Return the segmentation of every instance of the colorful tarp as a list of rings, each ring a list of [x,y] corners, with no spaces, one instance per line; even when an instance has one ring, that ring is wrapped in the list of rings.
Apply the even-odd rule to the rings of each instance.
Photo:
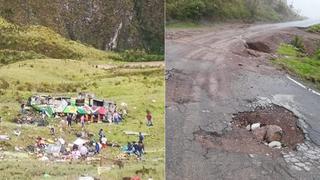
[[[104,107],[99,107],[98,112],[99,114],[104,115],[108,112],[107,111]]]
[[[63,112],[66,113],[76,114],[78,109],[77,107],[73,105],[70,105],[66,107]]]

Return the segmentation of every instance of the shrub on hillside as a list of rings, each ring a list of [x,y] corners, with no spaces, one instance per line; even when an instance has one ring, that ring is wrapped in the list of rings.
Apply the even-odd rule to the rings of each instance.
[[[0,78],[0,89],[8,89],[10,86],[9,82],[8,82],[4,79]]]
[[[291,40],[291,45],[292,45],[296,48],[301,52],[304,53],[305,51],[305,47],[303,41],[303,39],[301,37],[297,36],[296,35],[292,41]]]
[[[163,55],[151,54],[146,53],[144,50],[127,50],[121,53],[120,52],[120,56],[114,56],[113,59],[121,61],[132,62],[140,62],[157,61],[162,61],[164,60],[164,56]]]
[[[6,49],[4,50],[0,50],[0,63],[3,64],[7,64],[16,62],[21,60],[30,59],[38,59],[45,58],[46,56],[39,54],[38,54],[33,51],[22,51],[10,50]]]
[[[39,55],[48,57],[52,58],[63,59],[79,59],[84,58],[107,59],[109,55],[103,51],[99,50],[93,48],[79,43],[74,41],[69,40],[63,37],[59,34],[52,30],[46,27],[40,26],[18,26],[10,23],[4,19],[0,17],[0,49],[7,49],[18,52],[19,51],[23,51],[19,54],[25,54],[24,52],[34,52]]]
[[[308,31],[311,32],[316,33],[320,33],[320,24],[312,26],[309,28],[308,27]]]

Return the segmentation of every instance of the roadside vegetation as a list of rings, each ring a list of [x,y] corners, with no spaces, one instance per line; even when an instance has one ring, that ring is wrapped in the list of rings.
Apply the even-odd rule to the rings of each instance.
[[[320,51],[318,51],[313,55],[310,56],[306,55],[304,47],[302,41],[301,37],[296,36],[293,41],[289,44],[281,44],[277,52],[280,56],[280,58],[276,59],[274,62],[279,65],[290,73],[297,76],[302,79],[313,84],[317,89],[320,89]]]
[[[126,56],[117,53],[101,51],[90,46],[66,39],[47,28],[40,26],[21,27],[8,22],[0,17],[0,117],[4,118],[0,125],[0,134],[9,135],[11,139],[0,143],[0,155],[2,159],[0,165],[2,179],[42,179],[46,177],[53,179],[76,179],[81,175],[86,175],[108,179],[119,179],[135,175],[136,171],[146,168],[152,169],[152,173],[144,174],[143,179],[152,176],[154,180],[164,179],[164,90],[163,67],[125,67],[126,61],[144,61],[138,56],[131,60],[131,54]],[[124,146],[129,141],[137,141],[137,136],[125,135],[123,131],[140,131],[149,134],[145,139],[145,148],[147,152],[144,156],[142,161],[132,158],[125,162],[123,169],[115,168],[98,173],[99,162],[76,161],[71,163],[67,162],[41,162],[33,155],[29,155],[23,150],[16,150],[35,144],[35,138],[39,136],[53,141],[55,137],[51,135],[49,127],[39,127],[31,125],[19,125],[14,122],[14,118],[18,114],[21,102],[25,102],[32,94],[42,94],[76,96],[78,92],[90,92],[101,98],[119,103],[128,103],[128,115],[123,123],[119,125],[100,123],[94,123],[86,125],[86,130],[94,134],[96,139],[100,128],[104,128],[108,140]],[[75,133],[81,131],[81,124],[76,124],[66,131],[59,131],[59,124],[56,119],[48,119],[50,125],[57,129],[56,137],[63,137],[68,143],[76,139]],[[107,147],[99,156],[114,159],[121,152],[120,148]],[[150,128],[145,125],[145,117],[147,109],[151,111],[154,119],[154,126]],[[107,70],[99,68],[100,64],[112,64],[114,68]],[[122,57],[122,62],[113,61],[112,56]],[[18,128],[21,132],[20,136],[13,135],[13,131]]]
[[[262,21],[275,22],[287,20],[294,19],[298,17],[297,15],[288,5],[281,1],[275,0],[232,0],[228,1],[218,0],[168,0],[166,2],[167,20],[168,24],[186,22],[186,23],[204,21],[210,22],[233,21],[242,21],[249,22]]]
[[[117,61],[132,62],[143,62],[160,61],[164,61],[164,55],[155,54],[151,54],[147,53],[143,50],[127,50],[123,52],[120,52],[119,54],[112,56],[112,60],[113,59]]]
[[[320,24],[316,25],[315,25],[308,28],[308,31],[311,32],[316,33],[320,33]]]

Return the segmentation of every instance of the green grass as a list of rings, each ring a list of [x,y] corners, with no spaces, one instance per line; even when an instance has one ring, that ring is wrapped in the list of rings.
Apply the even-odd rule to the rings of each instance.
[[[277,0],[231,0],[227,1],[217,0],[166,0],[166,14],[167,22],[176,21],[188,22],[189,20],[198,22],[202,20],[206,20],[211,22],[215,22],[233,20],[246,21],[250,22],[259,21],[277,22],[280,21],[293,19],[297,18],[296,13],[292,10],[284,3]]]
[[[300,53],[298,49],[290,45],[286,44],[281,44],[278,50],[278,54],[281,55],[281,58],[276,59],[274,62],[290,72],[303,79],[313,84],[319,89],[320,89],[320,60],[316,57],[307,57]]]
[[[313,26],[312,26],[307,29],[309,32],[318,33],[320,33],[320,24],[318,24]]]
[[[0,147],[11,155],[6,157],[0,164],[2,179],[43,179],[45,173],[49,174],[51,179],[77,179],[78,175],[86,174],[104,179],[121,179],[125,176],[131,176],[143,166],[157,170],[151,175],[155,179],[164,179],[164,76],[163,67],[154,67],[146,68],[132,67],[126,68],[126,61],[140,61],[163,60],[163,56],[157,56],[149,55],[143,52],[129,51],[124,55],[111,52],[105,52],[64,38],[50,29],[40,26],[18,26],[10,23],[0,17],[0,115],[4,120],[0,125],[0,134],[6,134],[11,137],[10,141],[0,143]],[[125,164],[125,168],[120,170],[116,168],[99,175],[97,171],[98,163],[76,162],[71,165],[67,163],[46,163],[38,161],[35,156],[22,153],[15,152],[15,147],[25,147],[35,143],[35,138],[39,136],[53,140],[58,137],[64,138],[69,143],[76,139],[75,133],[81,131],[80,124],[75,124],[72,129],[60,131],[58,120],[49,118],[50,125],[58,129],[56,137],[51,136],[48,127],[38,127],[30,125],[19,126],[12,121],[19,111],[20,103],[25,102],[32,94],[42,94],[76,96],[78,92],[93,92],[97,97],[115,101],[119,104],[123,102],[128,104],[128,116],[121,125],[110,125],[102,123],[96,124],[87,124],[86,130],[96,135],[101,127],[105,130],[108,139],[123,146],[129,141],[137,141],[137,136],[126,136],[122,131],[140,131],[150,134],[145,139],[145,147],[147,151],[152,151],[144,156],[144,160],[139,162],[132,158]],[[119,148],[108,148],[101,153],[103,157],[113,158],[121,152]],[[145,124],[145,118],[146,108],[152,112],[154,119],[154,127],[149,128]],[[108,70],[97,68],[101,64],[113,65],[115,68]],[[17,127],[23,133],[18,137],[12,133]],[[121,61],[115,61],[110,57],[121,57]],[[20,155],[24,157],[14,157]]]
[[[123,52],[120,52],[119,54],[112,56],[112,60],[113,59],[117,61],[128,62],[143,62],[160,61],[164,61],[164,55],[155,54],[151,54],[147,53],[143,50],[127,50]]]
[[[104,128],[109,140],[124,145],[129,141],[137,141],[137,136],[128,136],[123,133],[125,130],[145,132],[151,135],[145,138],[146,151],[156,151],[145,155],[145,161],[139,162],[132,160],[126,163],[124,169],[120,170],[115,169],[100,176],[115,179],[120,179],[124,176],[131,176],[143,166],[156,169],[157,173],[151,175],[156,179],[164,179],[164,164],[163,160],[155,163],[155,159],[164,159],[164,90],[163,69],[157,68],[144,69],[140,68],[134,69],[117,68],[112,70],[105,70],[99,69],[85,61],[64,60],[52,59],[38,59],[34,60],[27,60],[6,65],[0,67],[0,77],[10,85],[0,88],[0,116],[4,117],[5,121],[1,125],[0,130],[0,134],[8,134],[13,138],[4,145],[8,151],[12,151],[15,146],[24,147],[34,143],[37,136],[54,140],[55,137],[51,136],[47,127],[38,127],[27,125],[20,126],[22,134],[19,138],[12,134],[13,129],[17,128],[16,124],[12,122],[13,117],[18,113],[20,101],[26,101],[27,97],[35,93],[41,93],[45,92],[38,89],[39,84],[47,84],[43,89],[53,94],[57,94],[75,95],[83,89],[60,91],[49,88],[54,87],[59,87],[63,83],[87,85],[85,91],[95,93],[97,97],[113,100],[119,104],[123,102],[127,103],[129,108],[129,115],[121,125],[95,124],[88,124],[85,129],[97,135],[100,128]],[[42,177],[44,173],[48,173],[57,179],[62,178],[72,178],[85,172],[93,176],[98,176],[97,171],[97,165],[82,163],[78,164],[73,167],[63,163],[62,164],[50,163],[44,166],[33,157],[29,157],[18,162],[9,160],[1,163],[0,168],[6,169],[3,177],[19,178],[31,176],[36,179]],[[81,129],[79,124],[64,132],[58,131],[57,137],[62,137],[68,142],[73,142],[76,138],[74,134]],[[152,111],[154,118],[154,127],[148,128],[145,124],[145,112],[147,108]],[[104,156],[109,157],[113,157],[120,153],[120,149],[109,149],[104,152]],[[59,129],[57,120],[52,119],[49,124]],[[18,87],[30,85],[31,89]],[[16,164],[19,168],[13,168]]]
[[[26,52],[33,52],[39,55],[59,59],[96,59],[103,60],[107,61],[112,53],[108,53],[80,43],[75,41],[68,40],[50,29],[42,26],[20,26],[10,23],[4,19],[0,17],[0,49],[3,50],[19,51]]]
[[[39,54],[38,54],[33,51],[22,51],[10,50],[6,49],[4,50],[0,50],[0,64],[7,64],[23,60],[28,59],[36,59],[45,58],[46,56]]]

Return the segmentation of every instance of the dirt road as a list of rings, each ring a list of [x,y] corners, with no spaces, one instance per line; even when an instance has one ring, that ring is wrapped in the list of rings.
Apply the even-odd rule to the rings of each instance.
[[[274,67],[269,60],[272,55],[247,49],[247,42],[259,39],[269,39],[271,43],[276,44],[286,40],[286,34],[303,32],[292,26],[307,26],[315,22],[309,21],[304,21],[279,24],[250,26],[242,25],[227,25],[210,28],[191,30],[167,30],[166,51],[167,87],[166,96],[166,171],[168,180],[193,179],[201,180],[220,179],[318,179],[320,175],[320,96],[300,86],[285,74]],[[267,154],[255,153],[250,154],[241,152],[224,150],[220,148],[203,148],[193,134],[200,129],[210,132],[221,133],[229,128],[234,113],[252,110],[253,104],[273,103],[286,108],[295,113],[299,119],[299,125],[304,131],[306,139],[304,143],[299,145],[296,151],[284,153],[279,157],[272,157]],[[274,51],[272,44],[269,51]],[[284,37],[279,39],[278,35]]]

